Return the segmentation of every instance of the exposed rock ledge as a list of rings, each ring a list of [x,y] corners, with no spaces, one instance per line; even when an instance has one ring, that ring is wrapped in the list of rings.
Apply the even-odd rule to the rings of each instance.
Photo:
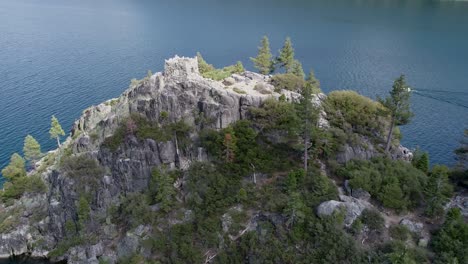
[[[290,100],[297,100],[299,94],[288,91],[274,92],[272,86],[264,85],[271,93],[261,93],[252,88],[259,84],[267,84],[269,77],[251,72],[245,72],[232,77],[231,85],[227,86],[222,82],[205,79],[200,75],[196,58],[175,57],[166,61],[164,72],[154,74],[126,90],[120,97],[86,109],[74,125],[71,136],[63,145],[61,150],[71,149],[73,153],[82,153],[97,159],[102,167],[106,167],[106,174],[97,181],[96,191],[91,205],[92,215],[105,216],[110,206],[119,203],[120,196],[145,189],[150,178],[152,168],[163,165],[184,169],[193,161],[207,159],[204,150],[191,147],[179,150],[175,142],[156,142],[150,139],[142,141],[129,137],[114,153],[100,146],[107,137],[112,136],[122,121],[135,112],[152,121],[159,121],[163,113],[168,115],[167,119],[172,122],[182,120],[196,129],[189,137],[196,141],[198,131],[203,128],[222,129],[234,122],[248,117],[249,107],[258,107],[265,99],[283,94]],[[48,194],[31,197],[24,197],[8,208],[0,208],[0,210],[20,210],[24,212],[17,217],[18,224],[12,229],[0,235],[0,256],[29,253],[35,256],[45,256],[63,240],[66,232],[65,223],[76,218],[76,202],[79,196],[74,180],[62,174],[52,166],[41,174],[48,187]],[[138,230],[123,237],[116,236],[117,228],[106,220],[94,230],[99,241],[92,245],[83,245],[70,248],[62,257],[69,259],[69,263],[98,263],[97,257],[105,256],[114,263],[119,256],[113,249],[117,248],[120,254],[137,250],[141,237]],[[343,201],[332,201],[331,207],[322,206],[326,212],[332,211],[337,207],[345,206],[351,208],[347,223],[351,223],[368,205],[360,200],[356,208],[354,198],[341,197]],[[325,112],[321,111],[319,126],[323,128],[329,127]],[[313,101],[318,107],[326,97],[323,93],[313,97]],[[236,84],[246,93],[242,94],[235,91]],[[210,121],[203,124],[197,122],[198,117]]]

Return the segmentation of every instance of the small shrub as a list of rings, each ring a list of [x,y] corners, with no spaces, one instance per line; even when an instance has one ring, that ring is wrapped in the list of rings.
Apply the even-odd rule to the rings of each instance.
[[[350,131],[366,135],[375,136],[375,133],[382,134],[384,129],[388,126],[389,120],[382,117],[383,106],[379,103],[372,100],[353,91],[333,91],[328,96],[324,105],[326,111],[332,125],[346,131]]]
[[[301,91],[305,84],[305,80],[295,75],[290,73],[285,73],[287,74],[278,74],[273,76],[271,80],[271,84],[275,87],[275,92],[279,92],[284,89],[297,92]]]
[[[247,93],[243,90],[239,88],[235,87],[234,86],[233,91],[239,94],[245,94]]]
[[[406,241],[410,236],[410,232],[408,228],[406,226],[402,225],[392,225],[389,229],[389,233],[392,238],[397,240]]]
[[[81,180],[86,179],[95,181],[99,180],[104,174],[104,170],[98,163],[95,159],[91,158],[86,155],[80,155],[76,156],[72,156],[64,159],[63,163],[61,168],[63,172],[65,172],[69,177]]]
[[[254,90],[255,90],[262,94],[272,94],[272,92],[268,89],[266,88],[265,84],[261,83],[257,83],[254,88]]]
[[[383,218],[379,212],[375,210],[365,209],[360,216],[362,223],[368,226],[370,230],[376,231],[380,231],[384,228],[385,224],[385,222]]]
[[[197,57],[198,61],[200,74],[205,78],[207,78],[218,81],[222,80],[230,76],[235,73],[241,73],[245,71],[245,70],[241,62],[239,61],[234,65],[228,66],[221,69],[217,69],[212,65],[207,63],[203,58],[200,53],[197,53]]]

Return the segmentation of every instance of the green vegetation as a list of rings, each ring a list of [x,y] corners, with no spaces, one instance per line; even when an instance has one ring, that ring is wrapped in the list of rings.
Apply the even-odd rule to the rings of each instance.
[[[238,61],[235,65],[227,66],[221,69],[216,69],[213,65],[209,64],[203,59],[202,55],[201,55],[198,51],[197,56],[199,67],[200,74],[205,78],[209,78],[210,79],[219,81],[224,79],[230,76],[235,73],[241,73],[245,71],[244,67],[240,61]]]
[[[156,203],[160,203],[160,208],[166,213],[170,211],[174,202],[176,191],[173,185],[174,181],[173,175],[163,172],[158,169],[153,169],[152,176],[150,184],[150,190],[157,190],[153,198]]]
[[[243,90],[239,88],[235,87],[234,86],[233,91],[239,94],[245,94],[247,93]]]
[[[323,105],[331,128],[318,128],[318,110],[312,101],[313,95],[320,92],[320,83],[311,71],[306,79],[301,63],[295,59],[292,44],[288,37],[277,60],[285,73],[274,75],[271,80],[277,91],[285,89],[300,93],[301,97],[281,95],[278,100],[272,97],[263,101],[260,106],[248,108],[244,118],[221,129],[209,129],[212,121],[195,109],[193,115],[198,133],[182,120],[174,122],[177,114],[162,111],[150,120],[135,113],[123,120],[112,136],[105,139],[100,153],[124,158],[122,153],[115,153],[123,144],[151,139],[157,142],[172,141],[183,154],[179,158],[180,170],[170,166],[141,167],[152,173],[147,181],[138,183],[138,193],[119,185],[121,196],[113,196],[107,212],[96,209],[108,206],[97,198],[106,169],[90,154],[74,154],[70,145],[61,152],[50,152],[38,168],[27,176],[26,161],[18,154],[13,154],[9,165],[1,171],[8,181],[0,193],[1,200],[9,204],[26,193],[41,193],[46,189],[40,175],[48,166],[58,164],[52,168],[73,182],[66,190],[73,201],[65,215],[64,236],[49,257],[63,256],[72,246],[96,244],[101,231],[109,238],[119,241],[125,233],[142,225],[151,227],[151,234],[144,234],[143,249],[119,259],[119,263],[406,263],[467,263],[468,226],[458,210],[450,209],[441,228],[435,232],[429,250],[416,247],[416,237],[404,225],[393,225],[387,231],[382,214],[375,209],[365,209],[350,227],[345,225],[345,208],[327,216],[317,216],[316,207],[325,201],[340,200],[337,185],[348,179],[351,189],[362,188],[370,193],[375,208],[385,208],[389,215],[415,209],[411,216],[432,222],[434,229],[444,212],[444,206],[454,191],[448,178],[453,175],[447,167],[437,165],[430,169],[428,153],[417,152],[412,162],[393,160],[384,155],[368,160],[352,160],[341,166],[334,158],[345,146],[374,147],[383,153],[383,144],[400,140],[397,126],[407,123],[410,117],[408,91],[403,76],[396,80],[389,98],[378,103],[351,91],[331,92]],[[234,73],[244,71],[241,63],[216,70],[197,53],[199,68],[204,77],[220,80]],[[22,218],[23,207],[0,207],[0,233],[11,231]],[[264,37],[257,57],[252,59],[257,69],[266,74],[274,71],[268,39]],[[40,145],[29,135],[25,141],[25,157],[32,163],[41,156]],[[64,133],[57,119],[52,117],[50,135],[59,142]],[[195,162],[196,151],[202,148],[208,153],[208,162]],[[45,210],[28,217],[29,221],[46,218]],[[466,159],[466,141],[457,153],[462,161]],[[99,229],[105,221],[119,232],[108,236],[116,231]],[[150,72],[142,81],[132,81],[134,86],[150,81]],[[106,171],[116,177],[115,184],[122,184],[117,171]],[[271,93],[258,84],[254,89],[263,94]],[[192,162],[185,167],[185,156]],[[100,258],[99,263],[106,263],[106,258]],[[58,154],[63,157],[56,163]],[[234,87],[239,94],[244,92]]]
[[[121,144],[123,144],[127,136],[136,136],[139,140],[152,139],[158,142],[164,142],[172,140],[176,137],[180,146],[182,147],[187,146],[189,138],[188,136],[192,129],[191,127],[186,124],[183,120],[173,123],[158,124],[157,122],[151,122],[145,118],[139,115],[132,115],[121,123],[121,125],[117,129],[112,136],[105,139],[102,145],[115,153]],[[167,113],[161,112],[161,118],[166,120]]]
[[[254,64],[255,68],[257,68],[261,74],[265,74],[265,75],[273,72],[274,70],[274,64],[272,60],[272,54],[271,54],[269,41],[267,36],[264,36],[261,42],[261,47],[258,48],[258,54],[256,58],[250,58]]]
[[[34,137],[30,136],[32,135],[27,135],[24,141],[24,146],[23,148],[24,156],[26,160],[31,162],[32,164],[39,159],[42,153],[41,152],[41,147]]]
[[[262,94],[272,94],[272,92],[266,88],[264,84],[260,83],[259,83],[255,85],[254,90],[257,91]]]
[[[60,147],[60,136],[64,136],[65,134],[58,120],[55,116],[52,116],[51,121],[51,127],[49,131],[50,137],[52,139],[56,139],[58,147]]]
[[[277,58],[277,63],[278,63],[280,67],[284,68],[286,73],[292,73],[295,67],[297,68],[298,67],[297,62],[294,57],[295,55],[294,49],[292,45],[291,38],[287,37],[278,57]]]
[[[383,133],[382,127],[386,127],[385,121],[380,114],[383,108],[380,104],[372,100],[353,91],[333,91],[328,96],[324,106],[329,118],[331,126],[341,129],[347,133],[357,133],[371,136]]]
[[[294,60],[291,71],[291,73],[300,78],[303,79],[305,78],[305,74],[303,69],[302,64],[300,61],[296,60]]]
[[[283,74],[277,74],[273,76],[271,80],[271,84],[275,87],[275,92],[279,92],[284,89],[284,90],[288,90],[297,92],[301,91],[305,84],[305,80],[302,78],[295,75],[291,73],[287,73]]]
[[[440,264],[445,263],[467,263],[468,259],[468,224],[464,220],[459,209],[450,209],[447,213],[445,223],[443,224],[441,229],[436,232],[432,241],[431,246],[436,254],[434,263]]]
[[[71,156],[64,159],[61,167],[62,171],[66,173],[70,177],[78,180],[82,183],[85,179],[93,181],[88,183],[97,182],[104,174],[103,168],[101,168],[96,160],[84,154],[81,155]]]
[[[406,83],[404,74],[395,80],[391,91],[390,92],[390,96],[384,99],[379,99],[382,105],[386,106],[386,113],[391,117],[391,121],[388,134],[385,148],[385,152],[389,153],[388,152],[390,148],[394,129],[394,126],[398,126],[408,124],[413,114],[410,109],[410,98],[411,92],[409,87]]]
[[[11,156],[11,157],[9,165],[4,168],[1,172],[2,172],[3,178],[4,176],[7,180],[12,181],[16,179],[21,178],[26,176],[25,161],[19,154],[15,153]]]
[[[430,166],[429,165],[429,156],[427,152],[421,152],[420,150],[416,150],[414,153],[414,155],[412,161],[413,166],[419,169],[425,173],[427,174],[429,171]]]
[[[369,228],[370,230],[375,231],[382,231],[385,226],[385,222],[383,218],[379,212],[374,210],[365,209],[362,213],[360,217],[361,222]]]
[[[443,207],[448,201],[452,195],[453,188],[449,181],[449,170],[446,166],[435,165],[429,175],[424,191],[427,198],[426,212],[429,216],[442,215],[444,211]]]
[[[26,176],[25,162],[23,158],[18,154],[16,153],[12,155],[9,165],[2,170],[2,174],[7,180],[3,187],[3,190],[0,190],[0,198],[3,202],[7,202],[13,199],[17,199],[21,197],[24,193],[42,193],[46,191],[46,187],[44,183],[38,175]]]
[[[394,225],[390,227],[389,231],[390,237],[396,240],[407,241],[410,237],[410,232],[408,228],[406,226],[397,224],[399,225]]]
[[[427,176],[422,172],[406,162],[400,161],[395,161],[384,158],[376,158],[370,161],[351,161],[344,167],[338,171],[339,175],[349,180],[351,188],[361,188],[369,192],[373,198],[377,199],[386,207],[401,210],[413,208],[424,203],[423,187],[427,185]]]

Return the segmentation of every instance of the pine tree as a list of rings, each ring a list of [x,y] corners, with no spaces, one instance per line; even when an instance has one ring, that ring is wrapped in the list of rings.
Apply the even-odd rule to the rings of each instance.
[[[24,159],[18,154],[14,153],[11,157],[9,165],[7,166],[1,171],[3,176],[10,181],[14,181],[16,179],[26,176],[25,163]]]
[[[303,79],[305,78],[305,75],[301,62],[297,60],[294,60],[292,68],[291,73]]]
[[[294,55],[295,57],[294,51],[291,40],[289,37],[287,37],[283,47],[280,51],[280,55],[277,59],[278,64],[279,62],[280,67],[284,67],[286,72],[286,73],[290,73],[293,69],[294,63],[295,62]]]
[[[414,167],[422,171],[427,174],[429,171],[429,156],[427,152],[421,153],[417,151],[416,151],[414,155],[412,163]]]
[[[56,139],[57,141],[58,147],[62,146],[61,145],[60,140],[60,136],[64,136],[65,134],[65,133],[60,124],[57,118],[53,115],[51,119],[51,126],[49,132],[51,140],[52,139]]]
[[[272,60],[272,53],[271,55],[269,40],[267,36],[264,36],[261,42],[261,46],[259,47],[258,48],[258,53],[257,57],[253,58],[250,58],[254,64],[255,68],[257,68],[261,74],[265,74],[265,75],[273,72],[274,70],[274,64]]]
[[[321,93],[321,89],[320,82],[316,77],[313,70],[311,70],[310,69],[309,74],[306,79],[306,82],[310,84],[312,88],[312,94],[316,94]]]
[[[38,159],[41,155],[41,149],[40,145],[36,140],[35,138],[30,135],[27,135],[24,141],[24,145],[23,150],[25,159],[34,163],[34,161]]]
[[[410,120],[413,115],[410,109],[410,96],[411,94],[409,86],[406,83],[404,74],[395,80],[391,91],[390,92],[390,96],[385,99],[379,99],[382,105],[386,107],[388,111],[387,113],[391,116],[391,121],[388,134],[385,148],[385,152],[389,153],[394,127],[407,124]]]
[[[427,203],[426,213],[430,216],[439,215],[443,213],[443,206],[448,200],[451,196],[453,191],[449,181],[449,169],[445,166],[435,165],[429,175],[428,181],[426,187],[424,191],[426,197]]]
[[[304,151],[303,153],[304,171],[307,172],[308,164],[308,160],[309,158],[308,153],[311,146],[310,140],[313,127],[315,123],[316,117],[316,110],[312,103],[312,86],[310,83],[306,83],[306,84],[302,90],[301,93],[302,96],[298,105],[297,104],[298,112],[299,116],[303,122],[300,128],[300,132],[303,139]]]
[[[79,198],[77,211],[78,217],[78,221],[80,229],[80,231],[84,231],[84,230],[86,226],[86,222],[89,220],[90,216],[90,206],[88,201],[84,195],[83,195]]]
[[[171,176],[166,173],[162,173],[160,170],[156,169],[152,173],[152,180],[157,186],[157,192],[155,198],[156,202],[160,203],[161,209],[165,212],[169,212],[171,209],[173,204],[175,192]]]

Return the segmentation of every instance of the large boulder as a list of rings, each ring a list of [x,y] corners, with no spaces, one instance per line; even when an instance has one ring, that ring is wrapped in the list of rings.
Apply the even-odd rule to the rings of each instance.
[[[344,223],[347,227],[351,226],[354,221],[360,216],[365,209],[369,209],[374,208],[369,202],[357,199],[353,197],[342,195],[340,195],[340,201],[331,200],[321,203],[317,208],[317,214],[320,216],[328,216],[332,214],[341,210],[345,213],[345,218]]]
[[[424,228],[424,226],[422,223],[410,220],[411,219],[403,219],[400,221],[400,225],[402,225],[408,228],[408,230],[416,234],[420,235],[422,232]]]

